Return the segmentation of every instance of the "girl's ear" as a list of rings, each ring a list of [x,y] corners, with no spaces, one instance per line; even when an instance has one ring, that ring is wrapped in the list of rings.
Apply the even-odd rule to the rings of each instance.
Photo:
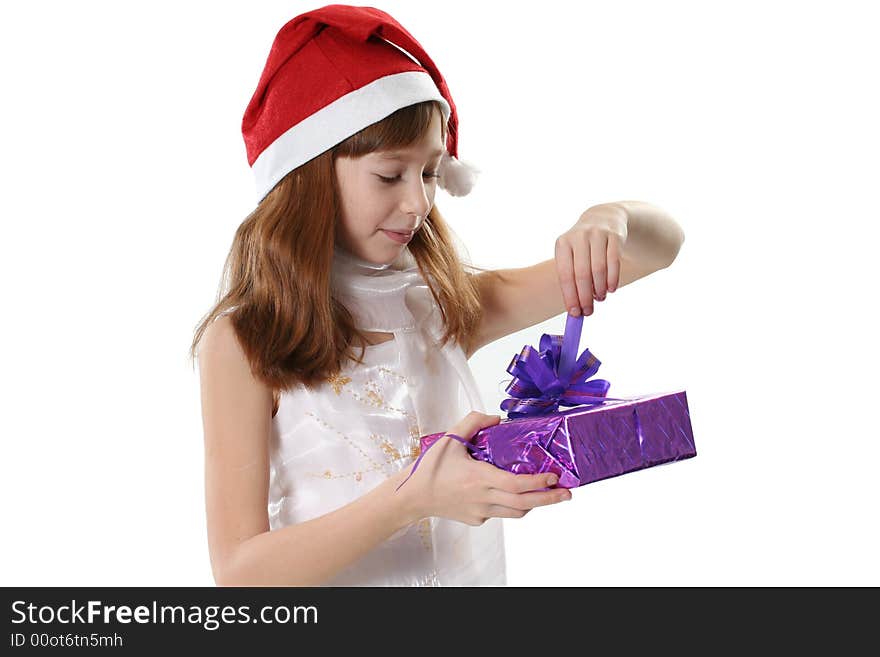
[[[444,151],[438,170],[439,174],[438,185],[452,196],[465,196],[471,191],[480,172],[474,165],[457,159],[451,156],[448,151]]]

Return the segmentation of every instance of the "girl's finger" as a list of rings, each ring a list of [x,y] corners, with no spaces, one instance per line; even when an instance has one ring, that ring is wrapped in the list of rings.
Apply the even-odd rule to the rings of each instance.
[[[475,464],[483,470],[482,474],[491,489],[515,494],[542,489],[558,484],[558,476],[552,473],[530,474],[515,474],[485,462],[480,461]]]
[[[520,518],[526,515],[529,509],[522,510],[503,506],[493,505],[489,505],[487,512],[490,515],[487,517],[512,518]]]
[[[571,499],[572,495],[568,489],[564,488],[559,488],[546,491],[535,491],[516,494],[495,489],[490,489],[490,504],[524,510],[540,506],[553,504]]]
[[[556,250],[555,259],[560,286],[565,306],[570,314],[577,317],[580,313],[580,304],[578,300],[577,288],[574,282],[574,274],[572,250],[567,241],[559,238],[556,243]]]
[[[584,316],[590,315],[593,310],[593,286],[591,262],[591,253],[589,239],[586,235],[581,243],[576,244],[573,249],[574,277],[577,289],[578,301],[581,307]]]
[[[619,237],[614,234],[610,234],[608,241],[607,262],[608,292],[615,292],[619,283],[620,265],[620,250]]]
[[[590,247],[592,266],[592,274],[595,298],[596,300],[601,301],[605,299],[607,288],[607,254],[608,238],[606,233],[592,234],[589,242]]]

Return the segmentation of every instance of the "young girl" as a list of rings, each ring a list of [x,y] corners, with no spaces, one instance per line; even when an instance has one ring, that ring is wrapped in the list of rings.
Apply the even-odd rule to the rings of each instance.
[[[467,439],[501,418],[486,414],[466,359],[487,342],[604,296],[606,284],[585,290],[573,275],[577,251],[564,239],[557,240],[558,257],[514,277],[463,266],[454,247],[451,231],[434,204],[437,185],[457,196],[469,192],[476,172],[457,159],[458,116],[444,78],[416,40],[388,14],[373,8],[332,5],[294,17],[278,32],[241,126],[255,179],[259,204],[238,228],[224,271],[224,292],[197,329],[191,351],[199,360],[206,456],[206,501],[211,565],[219,585],[504,585],[506,581],[502,518],[521,518],[532,508],[572,497],[548,475],[516,475],[471,458],[464,445],[446,436],[431,447],[408,482],[398,490],[419,453],[419,436],[444,431]],[[619,204],[590,214],[608,244],[609,226],[624,240],[626,208]],[[608,290],[650,272],[632,267],[610,272],[619,261],[609,257]],[[560,287],[555,275],[567,266],[571,274]],[[523,307],[521,294],[533,294],[533,301]]]

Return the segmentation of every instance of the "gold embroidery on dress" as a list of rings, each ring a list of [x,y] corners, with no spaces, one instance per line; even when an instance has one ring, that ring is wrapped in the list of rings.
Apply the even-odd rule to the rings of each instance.
[[[369,382],[364,386],[367,391],[367,397],[377,406],[381,407],[385,405],[385,403],[378,389],[378,386],[373,382]]]
[[[419,534],[422,540],[422,543],[426,550],[430,551],[433,547],[431,532],[431,517],[421,519],[418,523],[418,528]]]
[[[343,388],[349,391],[354,398],[367,405],[398,413],[408,420],[410,443],[408,449],[404,448],[403,453],[386,437],[373,434],[369,437],[382,451],[385,456],[385,463],[379,463],[350,438],[313,413],[306,412],[319,422],[336,433],[360,454],[368,466],[354,472],[335,474],[328,470],[321,473],[307,473],[308,476],[330,479],[353,478],[358,482],[362,481],[364,473],[381,471],[388,476],[394,471],[393,466],[390,473],[388,466],[400,461],[412,462],[421,452],[419,427],[412,414],[406,410],[388,405],[383,398],[382,389],[376,381],[369,379],[364,384],[365,396],[354,391],[351,386],[344,388],[353,381],[352,377],[334,373],[326,379],[333,388],[337,395],[341,395]],[[409,384],[409,378],[389,368],[378,366],[378,370],[395,377]]]
[[[351,473],[334,474],[329,470],[327,470],[322,473],[306,473],[306,476],[329,479],[344,479],[353,477],[358,482],[362,481],[363,475],[366,472],[374,471],[383,469],[383,466],[374,466],[376,467],[369,468],[359,471],[349,472]]]
[[[337,433],[344,440],[361,454],[362,457],[368,461],[375,467],[382,467],[374,460],[356,443],[350,439],[350,438],[310,411],[307,411],[306,414],[312,416],[319,422],[329,429]]]
[[[327,382],[332,386],[337,395],[340,395],[342,387],[353,380],[351,378],[337,373],[338,374],[334,374],[327,378]]]
[[[380,446],[384,452],[389,456],[389,462],[395,461],[401,458],[400,452],[395,448],[389,440],[386,439],[382,441]]]
[[[412,422],[409,427],[410,451],[410,456],[415,459],[421,454],[421,434],[417,424]]]
[[[404,409],[394,407],[386,404],[381,394],[378,385],[375,381],[370,380],[365,383],[364,387],[366,391],[366,398],[351,390],[351,395],[360,401],[372,406],[399,413],[407,417],[410,414]]]
[[[417,424],[411,423],[409,427],[410,451],[411,458],[417,458],[421,452],[421,440],[420,442],[421,435]]]
[[[387,438],[374,433],[370,435],[370,439],[386,454],[386,463],[392,463],[402,458],[400,453],[391,441]]]
[[[359,395],[358,393],[348,388],[354,398],[365,404],[386,410],[396,412],[406,417],[410,416],[410,413],[404,409],[391,406],[386,404],[382,395],[380,385],[375,381],[371,379],[364,383],[364,387],[366,396]],[[352,378],[347,376],[333,375],[326,380],[332,385],[337,395],[341,394],[342,388],[347,384],[352,382]],[[378,370],[399,378],[408,384],[409,382],[408,378],[397,372],[386,367],[378,366]]]
[[[377,434],[371,434],[370,439],[381,449],[385,456],[385,460],[382,464],[375,460],[356,443],[350,438],[310,411],[305,412],[327,428],[335,432],[359,452],[362,457],[372,465],[353,472],[336,474],[327,469],[322,473],[307,473],[308,476],[330,479],[353,478],[359,482],[363,480],[363,474],[367,472],[380,471],[389,476],[395,471],[392,466],[390,473],[388,466],[393,464],[397,461],[410,459],[412,455],[402,456],[400,452],[389,439]]]
[[[397,377],[407,383],[409,382],[407,377],[395,371],[383,366],[379,366],[378,369],[383,372],[385,372]]]

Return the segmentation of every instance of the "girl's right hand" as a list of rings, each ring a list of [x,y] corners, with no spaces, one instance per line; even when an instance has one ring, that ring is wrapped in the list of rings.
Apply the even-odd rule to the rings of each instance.
[[[532,508],[571,499],[571,492],[567,489],[540,490],[556,484],[549,481],[553,473],[531,474],[514,474],[486,462],[474,459],[465,446],[453,438],[444,435],[431,446],[406,484],[398,492],[408,494],[409,508],[415,520],[431,516],[448,518],[474,526],[482,525],[489,517],[521,518]],[[472,411],[447,432],[468,440],[480,429],[498,424],[501,416]],[[410,466],[399,473],[398,478],[401,482],[412,472]]]

